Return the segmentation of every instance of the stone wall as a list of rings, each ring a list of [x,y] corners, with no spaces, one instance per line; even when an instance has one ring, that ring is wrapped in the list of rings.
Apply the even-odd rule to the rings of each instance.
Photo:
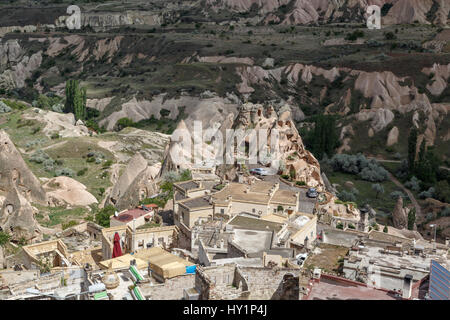
[[[228,241],[227,252],[227,258],[234,258],[243,257],[247,257],[247,252],[242,248],[232,241]]]
[[[297,300],[301,299],[299,280],[301,276],[301,270],[297,269],[288,269],[252,267],[237,267],[233,264],[217,267],[199,268],[195,281],[195,287],[200,294],[200,300],[246,299],[263,300]]]
[[[285,300],[283,299],[296,300],[301,299],[299,291],[299,277],[301,277],[301,270],[297,269],[277,269],[249,267],[240,267],[240,268],[246,279],[248,284],[248,289],[250,293],[248,299],[263,300]]]
[[[175,277],[170,279],[166,279],[164,283],[160,285],[152,286],[141,286],[140,288],[142,292],[148,299],[153,300],[181,300],[183,297],[184,289],[188,289],[194,287],[195,283],[195,274],[188,275],[183,275]]]
[[[347,247],[351,247],[360,236],[362,235],[356,232],[344,231],[337,229],[328,229],[323,231],[323,242],[327,244],[329,244]]]

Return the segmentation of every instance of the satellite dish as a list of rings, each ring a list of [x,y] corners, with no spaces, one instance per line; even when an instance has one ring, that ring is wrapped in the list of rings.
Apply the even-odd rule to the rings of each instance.
[[[118,217],[118,213],[119,212],[115,211],[114,216],[117,217]]]

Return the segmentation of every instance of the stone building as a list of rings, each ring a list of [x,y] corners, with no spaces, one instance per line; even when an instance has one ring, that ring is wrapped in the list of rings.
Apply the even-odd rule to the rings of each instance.
[[[261,181],[254,182],[250,184],[232,183],[227,183],[223,189],[215,193],[209,195],[207,191],[201,187],[201,183],[190,182],[175,184],[176,191],[174,197],[174,222],[189,239],[191,236],[191,229],[196,225],[212,219],[220,219],[227,221],[235,216],[239,214],[245,214],[252,217],[261,218],[275,213],[286,217],[298,211],[299,207],[299,193],[288,190],[281,190],[278,183],[273,183]]]
[[[171,226],[137,229],[133,230],[129,225],[123,225],[125,226],[120,226],[102,229],[102,256],[104,261],[112,258],[114,236],[117,231],[121,239],[121,243],[122,253],[129,253],[141,249],[153,247],[161,247],[167,249],[173,247],[177,240],[179,229],[175,226]]]
[[[238,267],[234,264],[227,265],[201,268],[198,268],[195,280],[195,289],[199,295],[199,300],[301,300],[306,290],[307,285],[309,278],[300,269],[284,269],[276,267],[272,268],[256,267]]]

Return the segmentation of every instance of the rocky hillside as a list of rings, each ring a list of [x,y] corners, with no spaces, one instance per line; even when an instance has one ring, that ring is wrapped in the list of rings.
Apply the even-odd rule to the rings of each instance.
[[[432,23],[442,25],[448,25],[450,5],[447,1],[443,0],[342,0],[338,1],[332,0],[269,0],[265,1],[255,0],[206,0],[206,2],[213,11],[226,10],[242,14],[253,16],[257,16],[259,21],[266,24],[274,23],[278,24],[291,25],[321,23],[342,23],[355,21],[360,22],[364,22],[366,8],[370,5],[378,5],[382,10],[382,23],[387,24],[393,24],[412,23],[416,22],[423,23]]]
[[[267,144],[259,149],[258,158],[261,163],[271,167],[280,174],[290,176],[293,180],[311,187],[315,187],[322,191],[323,185],[319,162],[305,147],[292,119],[290,107],[285,106],[278,113],[271,107],[265,107],[260,104],[247,103],[240,106],[236,115],[231,114],[222,122],[211,122],[202,128],[203,132],[210,131],[210,135],[202,140],[203,165],[215,167],[218,175],[224,178],[234,180],[236,176],[236,171],[240,167],[239,163],[243,158],[247,170],[249,165],[248,152],[243,152],[238,148],[235,152],[235,163],[231,164],[226,158],[230,156],[227,152],[227,143],[231,143],[232,139],[236,139],[238,145],[243,145],[250,148],[250,136],[240,137],[238,129],[244,132],[250,129],[267,131]],[[171,170],[188,169],[192,170],[197,164],[191,163],[187,160],[194,156],[185,149],[183,140],[175,140],[169,144],[162,170],[163,173]],[[177,129],[182,130],[194,127],[193,121],[189,120],[181,121]],[[234,137],[226,140],[228,129],[235,129]],[[278,135],[277,145],[273,146],[271,140],[273,135]],[[223,142],[216,136],[216,132],[220,132],[223,138]],[[266,154],[271,156],[272,160],[265,161]],[[194,136],[191,136],[192,146],[194,143]]]
[[[27,240],[40,239],[61,229],[61,225],[72,220],[92,219],[93,209],[104,206],[111,194],[115,197],[119,194],[127,199],[139,201],[139,195],[150,196],[156,192],[156,185],[152,182],[158,173],[168,137],[163,134],[128,128],[116,133],[97,134],[89,130],[81,123],[76,123],[73,114],[65,114],[29,107],[23,103],[5,100],[0,103],[12,106],[0,116],[0,225],[2,231],[11,232],[16,240],[23,237]],[[148,168],[140,179],[132,179],[129,185],[123,187],[123,183],[116,183],[123,168],[126,172],[128,163],[142,149],[142,154],[139,159]],[[118,205],[124,202],[124,208],[131,205],[129,201],[119,200]],[[116,185],[114,190],[109,186]]]

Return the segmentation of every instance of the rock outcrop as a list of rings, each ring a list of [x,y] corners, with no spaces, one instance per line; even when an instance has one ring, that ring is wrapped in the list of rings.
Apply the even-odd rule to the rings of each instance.
[[[198,120],[208,122],[222,121],[224,117],[223,113],[236,113],[237,104],[229,98],[222,98],[218,97],[206,98],[187,96],[182,96],[178,98],[166,99],[164,93],[154,97],[151,101],[147,100],[138,100],[134,98],[122,105],[121,110],[113,113],[100,122],[100,125],[105,125],[108,130],[112,130],[119,119],[126,117],[136,122],[154,117],[157,119],[161,119],[161,110],[164,109],[170,111],[167,119],[175,120],[180,114],[180,110],[179,106],[184,106],[183,113],[189,115],[190,120]]]
[[[43,57],[41,50],[28,56],[19,43],[18,40],[9,40],[2,42],[0,38],[0,89],[9,90],[17,88],[23,88],[25,85],[25,80],[29,78],[36,69],[41,65]]]
[[[43,186],[47,193],[48,202],[52,206],[62,206],[66,205],[75,206],[88,206],[92,204],[98,203],[97,199],[93,195],[87,191],[85,186],[81,183],[69,177],[63,176],[53,178],[46,182]]]
[[[226,129],[234,129],[234,137],[242,143],[245,138],[245,143],[249,143],[251,137],[244,134],[241,138],[239,131],[243,133],[249,129],[254,129],[259,136],[261,130],[267,138],[266,145],[260,140],[261,146],[258,150],[258,160],[261,165],[272,166],[274,170],[289,175],[293,174],[296,181],[303,181],[309,186],[322,190],[324,186],[320,172],[320,166],[317,160],[305,147],[292,119],[290,108],[286,106],[281,109],[278,115],[272,107],[265,108],[258,104],[247,103],[239,107],[239,112],[235,118],[230,113],[223,122],[218,122],[202,127],[203,132],[210,130],[212,139],[208,140],[200,139],[203,156],[203,165],[210,166],[218,170],[215,172],[224,178],[235,179],[235,167],[241,159],[248,159],[248,154],[243,154],[241,150],[235,150],[234,159],[228,160],[234,156],[228,153],[228,144],[235,140],[231,136],[227,138]],[[162,172],[174,170],[192,169],[195,164],[185,160],[194,157],[190,149],[185,149],[182,141],[171,141],[167,149]],[[192,133],[192,122],[182,121],[177,128]],[[270,141],[278,135],[277,146],[272,146]],[[221,132],[222,139],[218,138],[217,132]],[[217,142],[222,145],[217,146]],[[270,155],[270,159],[265,156]]]
[[[397,143],[398,142],[399,132],[398,128],[395,126],[389,131],[387,140],[386,144],[387,146],[391,146]]]
[[[17,188],[18,192],[26,199],[31,202],[38,202],[36,203],[46,204],[46,195],[38,180],[28,167],[21,155],[12,142],[7,134],[4,130],[0,130],[0,193],[8,193],[11,188]]]
[[[13,184],[11,184],[0,211],[0,226],[3,231],[12,234],[14,239],[19,239],[23,237],[27,240],[42,240],[42,233],[43,229],[36,220],[35,217],[37,210],[31,206],[30,202],[23,196],[17,186]]]
[[[420,23],[432,23],[445,26],[448,22],[448,17],[450,6],[446,0],[352,0],[298,0],[294,1],[286,0],[269,0],[265,1],[257,0],[207,0],[206,3],[212,10],[217,11],[221,9],[227,9],[231,11],[243,13],[257,10],[260,20],[267,24],[272,22],[290,25],[295,25],[317,23],[348,22],[364,22],[366,18],[365,12],[367,7],[374,4],[382,7],[386,4],[390,4],[391,6],[387,14],[382,17],[382,24],[405,24],[412,23],[416,21]],[[279,13],[283,9],[284,14]]]
[[[88,136],[90,133],[88,128],[82,124],[82,120],[80,123],[76,123],[74,114],[70,113],[61,113],[39,109],[35,109],[37,112],[28,113],[24,115],[24,119],[32,119],[41,122],[45,125],[42,131],[47,137],[51,137],[55,132],[59,134],[59,136],[64,138],[69,137],[75,137]]]
[[[398,197],[397,202],[395,206],[392,214],[394,227],[398,229],[406,229],[408,226],[408,219],[407,221],[408,214],[410,210],[408,208],[404,208],[403,205],[403,199],[402,197]]]
[[[122,175],[119,178],[110,195],[107,203],[112,204],[121,210],[127,209],[138,205],[140,200],[142,200],[156,193],[158,189],[156,181],[160,171],[161,165],[157,164],[149,167],[147,160],[145,160],[139,152],[130,160]]]

